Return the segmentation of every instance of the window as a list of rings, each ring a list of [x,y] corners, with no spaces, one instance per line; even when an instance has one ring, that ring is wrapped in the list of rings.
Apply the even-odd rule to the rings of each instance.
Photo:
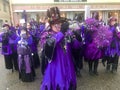
[[[8,23],[8,20],[5,20],[5,23]]]
[[[87,0],[54,0],[54,2],[87,2]]]

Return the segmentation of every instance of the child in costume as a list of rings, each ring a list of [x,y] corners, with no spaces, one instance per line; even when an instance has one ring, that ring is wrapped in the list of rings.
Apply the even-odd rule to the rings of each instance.
[[[21,36],[19,41],[18,42],[17,50],[18,56],[19,71],[19,78],[24,82],[30,82],[34,81],[35,73],[34,66],[33,65],[33,61],[31,49],[30,50],[29,43],[31,43],[32,42],[29,35],[27,33],[26,28],[22,28],[21,31],[20,37]]]

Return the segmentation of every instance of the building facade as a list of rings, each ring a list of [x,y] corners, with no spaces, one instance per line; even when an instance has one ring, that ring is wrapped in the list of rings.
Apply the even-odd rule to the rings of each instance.
[[[19,23],[22,15],[23,10],[26,10],[27,14],[27,16],[28,22],[31,18],[35,18],[34,19],[39,21],[39,19],[46,16],[46,13],[47,9],[53,6],[55,6],[59,7],[61,12],[61,16],[66,17],[72,19],[77,15],[78,15],[82,16],[80,18],[82,22],[84,20],[85,12],[85,6],[89,6],[90,10],[90,14],[91,13],[95,11],[98,11],[100,15],[100,19],[107,23],[108,22],[108,18],[112,16],[114,16],[118,19],[118,23],[120,23],[120,19],[119,21],[120,15],[120,7],[119,9],[120,2],[119,0],[115,0],[113,3],[113,0],[103,0],[105,1],[101,0],[11,0],[12,14],[14,18],[13,17],[13,21],[15,24]]]
[[[4,23],[10,23],[10,9],[9,0],[0,0],[0,29]]]

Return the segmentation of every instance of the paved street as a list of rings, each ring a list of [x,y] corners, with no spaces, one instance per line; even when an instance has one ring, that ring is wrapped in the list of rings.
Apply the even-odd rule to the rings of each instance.
[[[99,66],[99,70],[98,68],[99,74],[99,76],[89,76],[87,68],[87,64],[85,62],[84,65],[84,69],[82,71],[82,76],[81,78],[77,78],[77,84],[78,82],[77,89],[78,90],[120,90],[120,68],[118,68],[118,73],[116,74],[106,73],[104,68],[100,62]],[[0,90],[39,90],[41,79],[42,81],[42,77],[40,72],[40,68],[39,68],[36,70],[37,76],[35,81],[31,83],[24,83],[19,80],[18,76],[18,72],[11,73],[13,72],[10,71],[5,69],[4,64],[4,60],[2,55],[0,55]]]

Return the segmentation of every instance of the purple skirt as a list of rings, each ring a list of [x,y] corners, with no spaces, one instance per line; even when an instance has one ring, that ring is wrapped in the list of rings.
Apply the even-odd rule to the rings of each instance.
[[[103,54],[103,52],[98,48],[97,47],[94,43],[90,43],[92,44],[88,44],[85,49],[85,58],[89,60],[100,60],[98,59],[102,58]]]
[[[40,88],[40,90],[46,90],[47,87],[47,90],[56,90],[58,88],[61,90],[69,90],[70,88],[74,88],[71,90],[76,90],[76,77],[74,68],[70,51],[70,47],[69,49],[68,47],[66,52],[59,46],[61,45],[57,45],[56,50],[55,50],[53,59],[51,63],[49,63],[45,71],[45,74],[43,79],[42,84]]]

